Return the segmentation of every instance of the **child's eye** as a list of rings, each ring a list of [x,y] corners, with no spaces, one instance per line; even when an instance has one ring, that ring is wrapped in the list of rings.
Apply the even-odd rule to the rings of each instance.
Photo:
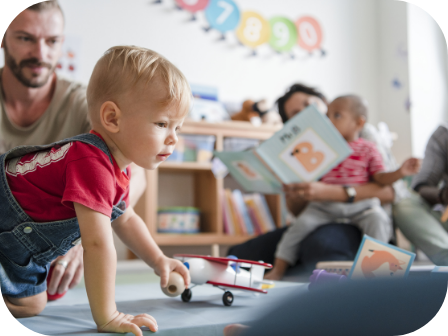
[[[176,127],[175,132],[178,133],[180,132],[181,128],[182,127]]]
[[[161,123],[156,123],[157,126],[163,128],[167,127],[167,123],[159,122]]]

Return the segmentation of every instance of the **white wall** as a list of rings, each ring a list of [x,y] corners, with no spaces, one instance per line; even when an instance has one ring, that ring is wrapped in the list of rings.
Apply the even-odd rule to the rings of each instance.
[[[412,149],[414,155],[423,157],[426,144],[430,136],[441,122],[447,120],[447,94],[448,90],[447,75],[447,47],[445,38],[437,23],[422,9],[414,5],[408,5],[409,62],[410,89],[412,106],[411,111]]]
[[[390,130],[398,134],[398,138],[394,143],[392,149],[397,161],[401,163],[402,161],[410,156],[412,151],[411,146],[410,112],[406,105],[409,100],[409,78],[408,74],[409,68],[408,60],[407,7],[407,3],[391,0],[379,0],[378,31],[379,46],[378,55],[379,66],[378,79],[378,120],[386,122],[389,126]],[[393,85],[394,80],[400,85]]]
[[[292,83],[299,81],[318,87],[331,99],[338,95],[348,93],[358,93],[370,101],[372,113],[371,120],[376,123],[378,107],[377,76],[378,71],[377,52],[377,6],[375,0],[284,0],[280,1],[264,0],[236,0],[241,10],[255,10],[268,19],[275,15],[282,15],[294,20],[303,15],[311,15],[317,18],[323,28],[324,39],[323,47],[329,54],[324,58],[291,59],[277,55],[268,47],[261,47],[257,57],[248,57],[251,51],[238,45],[233,33],[228,33],[226,41],[218,42],[219,34],[215,31],[205,33],[202,29],[206,24],[202,11],[198,16],[199,20],[195,22],[187,22],[190,16],[187,12],[174,10],[174,0],[165,0],[159,5],[151,5],[149,0],[124,1],[120,0],[60,0],[67,19],[66,34],[81,38],[82,66],[81,81],[87,82],[95,62],[108,47],[119,44],[135,44],[153,49],[163,54],[180,68],[192,83],[218,86],[222,100],[239,101],[249,98],[256,99],[266,97],[272,102]]]

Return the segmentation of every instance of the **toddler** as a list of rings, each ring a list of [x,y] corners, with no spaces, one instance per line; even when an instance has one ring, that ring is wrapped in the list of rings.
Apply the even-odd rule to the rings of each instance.
[[[129,166],[132,162],[146,169],[154,169],[171,154],[177,141],[177,134],[189,110],[191,93],[187,80],[177,68],[162,56],[150,50],[132,46],[118,46],[109,49],[95,65],[87,90],[88,108],[93,130],[88,134],[84,134],[44,146],[20,146],[0,156],[0,277],[1,289],[5,303],[15,318],[32,316],[41,312],[47,303],[46,279],[51,261],[79,243],[83,244],[84,254],[85,284],[94,320],[100,332],[132,333],[141,336],[140,326],[147,326],[152,331],[158,331],[157,323],[154,318],[146,314],[134,316],[121,313],[117,310],[114,298],[115,294],[116,253],[113,242],[112,229],[132,251],[154,269],[161,278],[161,287],[167,287],[169,273],[175,271],[181,274],[187,287],[190,281],[188,270],[180,261],[166,257],[155,243],[142,219],[129,206]]]
[[[283,235],[276,252],[276,257],[272,271],[267,274],[266,278],[273,280],[281,279],[288,266],[296,265],[300,243],[303,239],[320,226],[333,222],[348,223],[355,225],[360,228],[363,233],[382,241],[388,242],[392,235],[392,226],[389,217],[383,209],[378,198],[367,199],[353,203],[354,196],[351,192],[353,186],[367,183],[373,181],[381,185],[390,185],[404,176],[416,174],[420,166],[420,160],[413,158],[406,160],[398,170],[385,174],[382,158],[375,145],[359,137],[361,131],[367,119],[367,109],[362,99],[354,95],[347,95],[335,99],[329,106],[327,116],[347,142],[353,151],[351,155],[320,179],[323,183],[344,185],[349,198],[347,203],[337,202],[310,202],[303,212],[299,215]]]

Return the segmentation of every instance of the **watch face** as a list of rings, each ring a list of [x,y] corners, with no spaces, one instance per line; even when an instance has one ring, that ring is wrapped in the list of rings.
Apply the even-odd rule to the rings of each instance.
[[[352,187],[350,187],[345,190],[347,190],[347,194],[351,197],[355,197],[356,196],[356,192],[354,188]]]

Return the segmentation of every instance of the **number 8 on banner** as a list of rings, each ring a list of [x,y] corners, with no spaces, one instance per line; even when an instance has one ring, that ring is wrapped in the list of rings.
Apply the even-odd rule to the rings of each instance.
[[[296,43],[297,39],[297,32],[296,27],[293,22],[286,18],[282,17],[275,17],[271,19],[270,18],[271,36],[269,42],[270,46],[275,50],[281,52],[286,52],[291,50]]]
[[[243,12],[240,25],[236,31],[236,34],[241,43],[251,48],[255,48],[260,45],[265,43],[269,40],[270,32],[269,27],[269,23],[262,16],[255,12],[247,11]]]
[[[234,29],[237,27],[240,20],[240,12],[237,6],[233,0],[210,0],[209,4],[205,10],[205,16],[211,27],[223,33]]]

